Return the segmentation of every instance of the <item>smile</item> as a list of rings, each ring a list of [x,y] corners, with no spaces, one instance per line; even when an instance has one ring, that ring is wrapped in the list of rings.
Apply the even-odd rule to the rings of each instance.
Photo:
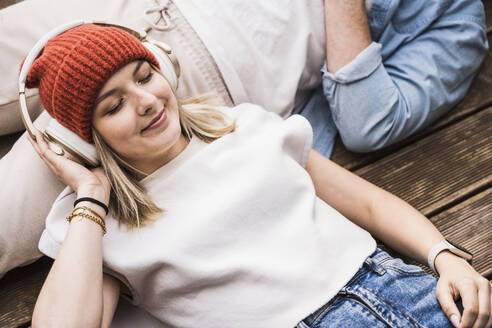
[[[161,109],[163,110],[150,122],[148,126],[141,130],[142,133],[149,130],[156,128],[160,126],[165,122],[167,118],[167,113],[166,115],[165,109]]]

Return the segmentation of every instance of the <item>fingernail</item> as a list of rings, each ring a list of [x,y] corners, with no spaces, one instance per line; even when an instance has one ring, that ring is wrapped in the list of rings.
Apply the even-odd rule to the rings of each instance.
[[[456,314],[452,314],[454,315],[451,315],[450,320],[454,327],[457,328],[458,328],[459,324],[459,319],[457,315]]]

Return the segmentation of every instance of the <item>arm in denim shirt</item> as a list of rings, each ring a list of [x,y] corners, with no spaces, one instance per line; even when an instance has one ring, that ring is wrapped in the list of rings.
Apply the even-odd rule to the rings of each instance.
[[[371,31],[378,42],[374,42],[364,50],[351,62],[332,74],[323,68],[323,91],[329,103],[333,119],[345,145],[350,150],[362,152],[375,150],[404,139],[432,122],[452,108],[466,93],[488,49],[483,7],[480,1],[472,0],[462,0],[438,2],[414,0],[402,5],[407,8],[387,8],[392,12],[392,16],[387,15],[384,19],[370,19]],[[375,10],[376,14],[382,12],[378,5],[389,2],[376,0],[371,10]],[[405,21],[411,9],[416,12],[411,23]],[[398,12],[403,10],[407,11],[407,15]]]

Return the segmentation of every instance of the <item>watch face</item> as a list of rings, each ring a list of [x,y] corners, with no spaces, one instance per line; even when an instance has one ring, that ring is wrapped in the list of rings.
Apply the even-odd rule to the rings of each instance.
[[[453,243],[447,240],[447,242],[451,245],[457,249],[451,250],[450,251],[470,262],[473,258],[473,254],[467,250],[463,247]]]

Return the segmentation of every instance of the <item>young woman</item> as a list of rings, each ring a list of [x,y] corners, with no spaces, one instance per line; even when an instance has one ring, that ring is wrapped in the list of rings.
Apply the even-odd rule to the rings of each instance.
[[[103,167],[91,170],[52,152],[40,132],[31,144],[60,180],[69,186],[57,199],[48,218],[39,246],[44,253],[56,259],[39,295],[33,316],[33,327],[106,327],[110,325],[120,292],[167,326],[174,327],[435,327],[490,327],[491,285],[450,248],[439,251],[443,237],[425,218],[404,202],[341,168],[311,149],[312,131],[308,122],[297,114],[286,120],[255,105],[243,104],[233,109],[217,108],[205,104],[209,96],[180,101],[165,76],[160,73],[159,63],[151,52],[130,35],[116,28],[85,24],[52,38],[30,68],[27,77],[27,87],[37,87],[45,109],[62,124],[87,142],[95,144]],[[398,251],[426,264],[427,258],[440,275],[439,282],[416,267],[407,265],[378,249],[372,235]],[[455,303],[460,297],[463,308],[461,313]]]

